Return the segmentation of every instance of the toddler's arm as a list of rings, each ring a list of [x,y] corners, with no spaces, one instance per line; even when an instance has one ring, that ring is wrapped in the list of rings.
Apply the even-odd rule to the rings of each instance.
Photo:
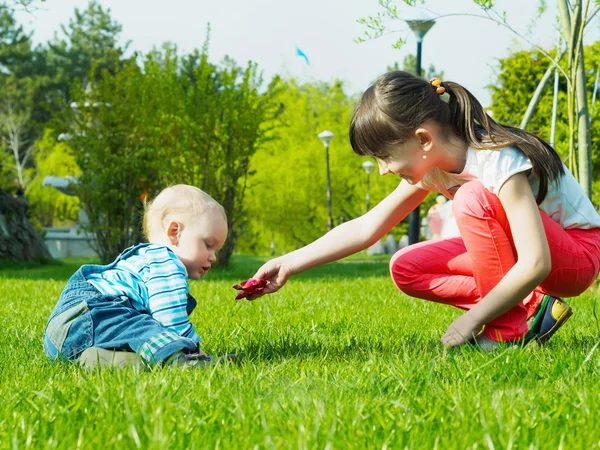
[[[150,248],[146,254],[149,258],[148,265],[149,270],[145,280],[148,293],[148,300],[150,313],[158,322],[174,331],[180,335],[199,343],[200,339],[189,319],[187,311],[187,295],[189,290],[185,268],[177,256],[165,247]]]
[[[309,245],[268,262],[259,269],[253,278],[264,279],[270,281],[263,293],[271,293],[280,289],[290,276],[320,265],[328,263],[345,257],[367,248],[380,239],[402,220],[418,205],[423,201],[428,192],[414,186],[403,180],[395,190],[365,215],[340,225]]]

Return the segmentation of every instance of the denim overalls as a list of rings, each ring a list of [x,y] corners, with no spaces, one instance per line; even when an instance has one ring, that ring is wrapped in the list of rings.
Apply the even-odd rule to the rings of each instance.
[[[69,279],[48,321],[44,334],[44,351],[51,360],[62,359],[76,361],[84,350],[92,346],[101,348],[137,352],[148,365],[158,364],[173,354],[181,350],[188,352],[198,351],[198,344],[193,340],[183,337],[156,321],[151,315],[140,312],[133,308],[129,298],[125,296],[107,296],[101,293],[91,284],[86,281],[86,276],[92,273],[100,273],[114,267],[118,261],[126,258],[138,249],[149,244],[140,244],[127,249],[110,265],[84,265]],[[188,294],[187,313],[191,314],[197,303],[193,297]]]

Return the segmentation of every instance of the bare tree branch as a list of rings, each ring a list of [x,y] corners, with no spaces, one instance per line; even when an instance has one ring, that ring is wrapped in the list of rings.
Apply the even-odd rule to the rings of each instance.
[[[15,163],[19,185],[22,189],[25,189],[24,169],[29,158],[33,150],[33,145],[23,152],[23,147],[27,145],[32,139],[26,138],[27,130],[31,115],[29,111],[22,111],[18,112],[13,109],[12,105],[9,101],[5,101],[0,110],[0,129],[5,135],[7,139],[7,144],[12,152]]]

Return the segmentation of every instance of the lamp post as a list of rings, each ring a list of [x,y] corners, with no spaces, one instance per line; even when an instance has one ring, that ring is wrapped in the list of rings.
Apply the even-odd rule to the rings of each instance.
[[[425,35],[435,23],[434,19],[426,18],[419,18],[412,20],[406,20],[407,24],[414,33],[417,39],[416,68],[416,73],[420,78],[422,75],[421,61],[422,57],[422,43]],[[409,219],[409,228],[408,233],[409,245],[419,242],[420,218],[420,209],[418,205],[410,214]]]
[[[370,208],[370,175],[371,171],[375,165],[372,161],[368,160],[362,164],[362,167],[366,173],[366,211],[368,212]]]
[[[330,168],[329,163],[329,143],[335,134],[330,131],[324,129],[318,136],[324,144],[325,150],[326,166],[327,188],[327,194],[328,216],[328,226],[329,230],[333,229],[332,207],[331,192]]]

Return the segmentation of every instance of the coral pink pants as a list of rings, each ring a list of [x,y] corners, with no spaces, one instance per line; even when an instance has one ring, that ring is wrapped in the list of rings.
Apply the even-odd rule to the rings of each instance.
[[[395,254],[390,263],[391,276],[400,290],[410,296],[447,304],[467,310],[482,299],[503,277],[516,262],[517,257],[507,217],[498,197],[490,192],[478,181],[472,181],[465,184],[457,191],[453,203],[454,214],[462,237],[430,241],[406,247]],[[552,268],[547,278],[517,306],[487,324],[484,330],[485,335],[496,340],[511,341],[521,339],[527,331],[527,320],[535,311],[546,294],[558,297],[573,297],[581,294],[594,282],[600,270],[600,229],[564,229],[541,210],[541,217],[550,248]]]

